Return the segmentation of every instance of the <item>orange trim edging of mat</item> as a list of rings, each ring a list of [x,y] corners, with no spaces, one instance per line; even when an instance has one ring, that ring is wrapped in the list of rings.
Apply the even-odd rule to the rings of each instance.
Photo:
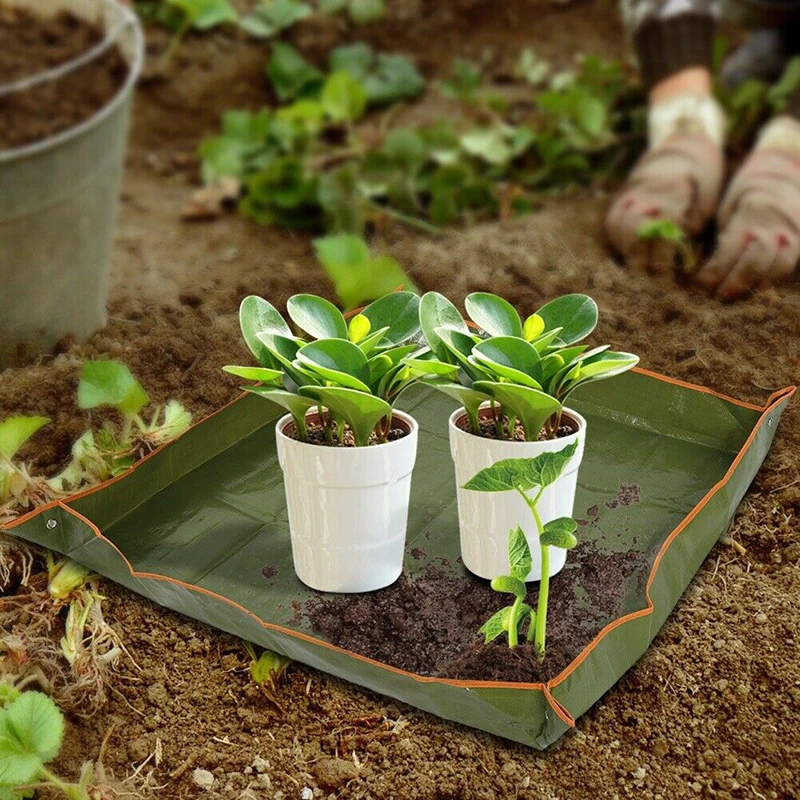
[[[761,412],[761,415],[722,479],[715,484],[664,541],[652,565],[646,586],[646,607],[622,616],[606,625],[573,661],[554,678],[544,683],[462,680],[421,676],[331,644],[307,634],[264,621],[251,611],[225,596],[166,575],[137,571],[118,547],[102,533],[92,521],[70,507],[67,503],[89,495],[127,477],[139,466],[177,441],[173,440],[150,453],[121,475],[62,500],[56,500],[39,507],[0,528],[13,529],[33,517],[58,507],[80,520],[92,530],[97,538],[109,545],[121,558],[134,578],[169,583],[219,600],[247,615],[265,628],[344,655],[375,667],[424,683],[434,683],[469,689],[508,689],[541,691],[556,715],[569,727],[575,726],[575,720],[552,694],[552,690],[569,677],[611,631],[627,622],[653,613],[654,607],[650,594],[650,589],[661,561],[674,540],[702,510],[719,490],[728,483],[770,413],[776,405],[792,397],[797,387],[793,386],[774,392],[763,407],[735,399],[709,389],[635,367],[634,371],[662,381],[709,394],[736,405]],[[191,426],[182,435],[209,420],[246,396],[242,395]]]

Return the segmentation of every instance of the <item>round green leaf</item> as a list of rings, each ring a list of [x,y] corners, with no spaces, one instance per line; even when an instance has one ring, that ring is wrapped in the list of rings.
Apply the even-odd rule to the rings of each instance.
[[[240,326],[245,343],[262,366],[271,367],[276,366],[263,342],[258,338],[257,334],[266,332],[278,334],[287,337],[292,337],[291,330],[277,309],[261,297],[252,295],[243,299],[239,311]]]
[[[346,123],[354,122],[361,118],[366,110],[367,100],[366,92],[360,83],[356,80],[346,71],[340,71],[334,73],[327,78],[323,87],[321,97],[322,106],[330,119],[335,122]]]
[[[473,384],[475,389],[488,394],[501,404],[505,412],[516,416],[522,423],[527,441],[536,441],[542,428],[549,417],[561,411],[562,407],[560,402],[548,394],[537,389],[521,385],[506,383],[495,383],[487,381],[477,381]]]
[[[490,367],[500,376],[529,387],[541,389],[540,377],[542,372],[539,354],[533,346],[521,338],[510,336],[498,336],[480,342],[474,346],[473,353],[474,357]]]
[[[448,362],[455,363],[455,357],[437,333],[437,328],[445,327],[455,330],[464,334],[468,334],[468,328],[463,318],[455,306],[439,292],[429,292],[421,297],[419,309],[420,324],[427,344],[439,360]]]
[[[483,292],[475,292],[467,296],[465,300],[466,310],[471,320],[487,333],[494,336],[522,337],[523,333],[522,324],[518,313],[508,301],[496,295]]]
[[[369,319],[373,330],[389,326],[385,338],[394,345],[400,345],[417,335],[420,329],[420,298],[415,294],[406,290],[385,295],[372,303],[363,310],[362,314]]]
[[[326,299],[311,294],[299,294],[291,297],[287,304],[287,310],[291,318],[296,325],[315,339],[326,339],[331,338],[348,339],[348,333],[346,320],[339,309]]]
[[[564,344],[572,344],[584,338],[594,330],[598,319],[598,306],[592,298],[583,294],[567,294],[551,301],[543,306],[536,312],[544,321],[548,330],[559,326],[564,327],[559,337]]]
[[[42,766],[56,757],[60,749],[64,733],[64,720],[53,700],[40,692],[28,691],[19,696],[0,712],[0,786],[15,786],[30,783],[37,779]]]
[[[298,350],[297,359],[306,367],[324,378],[340,385],[361,391],[369,392],[370,372],[367,359],[360,347],[345,339],[323,339],[308,344]]]
[[[392,414],[392,407],[385,401],[370,394],[343,387],[328,387],[306,386],[299,389],[301,395],[315,400],[325,406],[337,417],[344,419],[352,430],[357,446],[366,446],[373,431],[380,420]]]

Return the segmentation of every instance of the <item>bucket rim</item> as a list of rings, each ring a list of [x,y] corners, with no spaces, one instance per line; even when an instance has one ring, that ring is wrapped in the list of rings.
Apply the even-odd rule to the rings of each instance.
[[[110,101],[81,123],[44,139],[9,149],[0,149],[0,164],[21,160],[32,156],[36,156],[62,145],[81,136],[102,123],[128,101],[141,73],[144,59],[144,35],[141,23],[136,13],[116,0],[104,0],[108,5],[116,8],[122,17],[131,27],[133,34],[133,56],[128,65],[128,74],[123,85]]]

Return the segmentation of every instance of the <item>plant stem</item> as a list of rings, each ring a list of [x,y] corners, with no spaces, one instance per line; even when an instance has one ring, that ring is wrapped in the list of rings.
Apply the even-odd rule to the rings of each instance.
[[[307,442],[308,438],[306,423],[304,415],[293,415],[294,420],[298,437],[300,441]]]
[[[480,425],[478,411],[477,409],[470,409],[465,406],[465,408],[468,418],[472,434],[478,435],[480,432]]]
[[[512,649],[518,645],[518,619],[519,611],[523,598],[517,596],[511,608],[509,619],[508,637],[509,647]]]
[[[528,632],[528,641],[534,640],[534,647],[540,661],[544,658],[545,648],[548,597],[549,593],[549,546],[541,545],[541,537],[543,533],[543,527],[537,506],[544,490],[541,486],[535,497],[530,499],[521,489],[517,488],[518,493],[522,496],[532,513],[537,529],[540,542],[540,559],[541,573],[539,595],[537,606],[535,625],[531,625]]]
[[[40,773],[47,783],[56,788],[72,800],[84,800],[87,796],[85,792],[77,785],[73,784],[69,784],[62,780],[42,766]]]
[[[513,415],[509,415],[508,424],[508,437],[510,440],[514,440],[514,435],[516,424],[516,417]]]

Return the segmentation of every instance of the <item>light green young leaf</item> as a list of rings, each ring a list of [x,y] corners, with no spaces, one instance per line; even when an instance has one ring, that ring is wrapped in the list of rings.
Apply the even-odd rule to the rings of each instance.
[[[524,583],[532,568],[532,557],[527,538],[520,526],[517,526],[510,530],[508,536],[508,550],[510,574]]]
[[[289,298],[287,305],[287,312],[294,323],[301,329],[316,339],[326,339],[330,338],[347,340],[348,336],[347,322],[339,309],[326,299],[311,294],[298,294]]]
[[[484,292],[475,292],[468,295],[465,300],[465,305],[467,313],[473,322],[486,332],[492,336],[522,337],[523,333],[521,320],[517,311],[508,301],[496,295]]]
[[[481,159],[495,166],[502,166],[508,163],[514,155],[511,145],[508,140],[508,136],[504,126],[495,125],[495,126],[472,129],[461,136],[460,142],[464,151],[470,155]]]
[[[598,318],[598,310],[597,305],[591,297],[581,294],[568,294],[554,299],[543,306],[536,312],[545,321],[546,329],[558,327],[564,327],[559,337],[564,344],[572,344],[588,336],[596,326]]]
[[[540,544],[546,546],[553,546],[565,549],[573,549],[577,544],[577,539],[575,535],[577,528],[577,524],[575,520],[567,517],[563,517],[551,521],[545,524],[540,539]]]
[[[545,330],[546,325],[544,320],[539,315],[534,313],[526,319],[523,328],[523,336],[527,342],[532,342],[542,335]]]
[[[357,121],[365,114],[367,103],[367,95],[361,84],[345,71],[340,71],[334,73],[327,78],[323,87],[321,97],[321,103],[327,115],[333,122],[344,123],[352,123]]]
[[[510,383],[498,383],[482,380],[473,384],[475,389],[485,393],[500,403],[506,412],[515,416],[521,423],[525,432],[526,441],[536,441],[542,428],[548,419],[561,411],[562,406],[560,402],[544,392],[534,388]]]
[[[524,581],[514,576],[500,576],[493,579],[490,585],[493,590],[504,593],[512,594],[520,598],[525,598],[527,591]]]
[[[358,344],[362,342],[370,333],[372,327],[369,318],[363,314],[359,313],[352,317],[348,325],[348,337],[351,342]]]
[[[258,367],[227,365],[222,367],[223,371],[244,379],[276,385],[280,384],[283,374],[281,370]]]
[[[38,778],[41,768],[57,756],[63,739],[64,729],[63,718],[55,703],[41,692],[30,691],[24,693],[0,711],[0,786],[12,787],[33,782]]]
[[[252,35],[261,38],[270,37],[281,31],[289,28],[312,14],[311,6],[307,3],[296,0],[268,0],[255,8],[240,20],[240,26]]]
[[[370,435],[380,420],[392,414],[392,406],[382,399],[369,394],[348,388],[338,387],[304,386],[299,389],[300,394],[323,404],[337,417],[345,420],[352,430],[357,446],[368,446]]]
[[[150,400],[144,389],[134,377],[126,365],[115,361],[89,361],[84,363],[82,374],[78,389],[78,404],[81,409],[90,409],[106,405],[112,406],[125,416],[135,416]]]
[[[398,262],[387,256],[371,257],[367,244],[359,236],[344,234],[314,240],[314,245],[318,259],[333,282],[336,293],[344,306],[349,309],[355,308],[364,303],[394,292],[400,286],[416,293],[417,288]],[[373,319],[373,327],[379,327]]]
[[[0,422],[0,458],[11,461],[18,451],[38,430],[52,421],[48,418],[39,416],[11,416]]]

